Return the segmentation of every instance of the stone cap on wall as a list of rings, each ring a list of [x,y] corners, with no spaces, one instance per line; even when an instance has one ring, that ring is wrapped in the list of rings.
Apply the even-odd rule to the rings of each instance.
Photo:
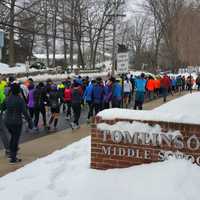
[[[100,117],[105,120],[124,119],[135,120],[144,121],[142,120],[149,121],[156,121],[177,123],[192,124],[200,124],[200,92],[196,92],[196,93],[186,95],[169,102],[157,108],[150,111],[143,111],[123,109],[119,109],[117,108],[105,110],[99,113],[97,116]]]

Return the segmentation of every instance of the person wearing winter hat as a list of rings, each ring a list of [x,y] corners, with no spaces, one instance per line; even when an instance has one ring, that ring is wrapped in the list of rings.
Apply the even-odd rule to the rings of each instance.
[[[51,128],[51,124],[54,123],[54,130],[56,130],[58,122],[60,110],[61,101],[62,97],[57,89],[57,86],[56,85],[52,85],[51,87],[51,91],[49,93],[49,104],[51,111],[51,116],[49,121],[48,130],[52,129]]]

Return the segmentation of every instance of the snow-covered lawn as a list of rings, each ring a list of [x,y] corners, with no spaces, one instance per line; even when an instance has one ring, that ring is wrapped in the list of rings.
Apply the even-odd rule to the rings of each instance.
[[[88,137],[48,156],[37,160],[30,164],[4,177],[0,178],[0,199],[5,200],[96,200],[200,200],[200,169],[197,165],[185,160],[176,160],[173,158],[164,162],[142,165],[124,169],[118,169],[103,171],[99,171],[90,169],[90,154],[91,138]],[[115,112],[110,112],[111,110],[103,111],[100,115],[105,118],[112,118],[116,117],[125,118],[137,118],[148,119],[150,116],[157,120],[167,119],[170,121],[184,121],[192,123],[200,123],[199,115],[200,117],[199,105],[200,93],[194,93],[175,100],[164,105],[152,111],[113,110]],[[137,126],[133,128],[138,131],[146,129],[150,132],[156,131],[162,133],[160,126],[150,127],[144,124],[136,123],[129,126]],[[121,127],[122,130],[127,130],[129,127],[119,123],[115,125]],[[177,132],[173,134],[181,134]],[[103,127],[108,126],[104,124]]]
[[[47,157],[36,161],[15,172],[4,177],[0,178],[0,196],[2,200],[88,200],[170,200],[199,200],[200,192],[200,167],[183,160],[172,160],[164,162],[138,166],[125,169],[119,169],[103,171],[99,171],[90,169],[90,137],[88,137],[60,151],[58,151]]]
[[[23,63],[16,63],[15,67],[9,67],[9,65],[2,63],[0,63],[0,74],[15,74],[26,73],[26,65]],[[29,72],[43,71],[47,71],[48,69],[43,70],[39,70],[32,68],[33,69],[29,69]]]
[[[113,109],[105,110],[99,113],[98,116],[102,117],[104,119],[113,119],[117,118],[126,119],[145,120],[164,121],[182,123],[196,124],[200,124],[200,92],[194,92],[196,93],[186,95],[169,102],[153,110],[149,111],[140,111],[121,109]]]

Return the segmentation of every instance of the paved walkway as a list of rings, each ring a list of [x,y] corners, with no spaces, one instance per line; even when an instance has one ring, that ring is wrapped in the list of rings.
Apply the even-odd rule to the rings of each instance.
[[[68,129],[54,134],[47,135],[43,137],[27,142],[24,143],[20,145],[20,156],[23,160],[23,162],[15,165],[9,165],[7,159],[4,154],[4,151],[0,151],[0,176],[6,175],[8,173],[14,171],[39,158],[46,156],[55,151],[63,148],[70,144],[83,138],[89,135],[90,135],[90,128],[86,125],[82,125],[80,129],[73,131]],[[163,104],[163,99],[157,99],[157,100],[145,103],[144,108],[144,110],[150,110],[159,106]],[[180,96],[179,94],[176,94],[176,95],[168,97],[168,101],[176,98]],[[182,95],[187,93],[185,93],[181,94]]]
[[[42,137],[22,144],[20,146],[19,157],[23,158],[22,159],[22,163],[20,163],[13,165],[8,164],[8,160],[5,156],[4,151],[0,151],[0,176],[6,175],[6,174],[24,166],[29,163],[37,159],[45,156],[50,154],[55,151],[63,148],[72,143],[80,140],[80,139],[90,135],[90,128],[86,125],[82,125],[81,128],[75,131],[69,130],[63,131],[53,134]]]

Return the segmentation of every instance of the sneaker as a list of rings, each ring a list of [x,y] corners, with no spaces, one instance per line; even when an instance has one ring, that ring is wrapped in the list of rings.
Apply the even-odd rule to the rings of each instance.
[[[87,124],[90,124],[91,123],[91,119],[87,119]]]
[[[9,149],[6,149],[5,152],[5,156],[9,158],[10,158],[11,153]]]
[[[81,127],[79,125],[75,124],[74,125],[74,129],[79,129]]]
[[[9,164],[14,164],[18,163],[22,161],[22,159],[16,158],[13,159],[12,157],[9,162]]]
[[[73,122],[71,122],[70,125],[72,129],[75,129],[76,124]]]
[[[65,117],[66,120],[70,120],[71,118],[68,116]]]
[[[37,132],[39,131],[39,128],[38,127],[34,127],[33,130]]]

